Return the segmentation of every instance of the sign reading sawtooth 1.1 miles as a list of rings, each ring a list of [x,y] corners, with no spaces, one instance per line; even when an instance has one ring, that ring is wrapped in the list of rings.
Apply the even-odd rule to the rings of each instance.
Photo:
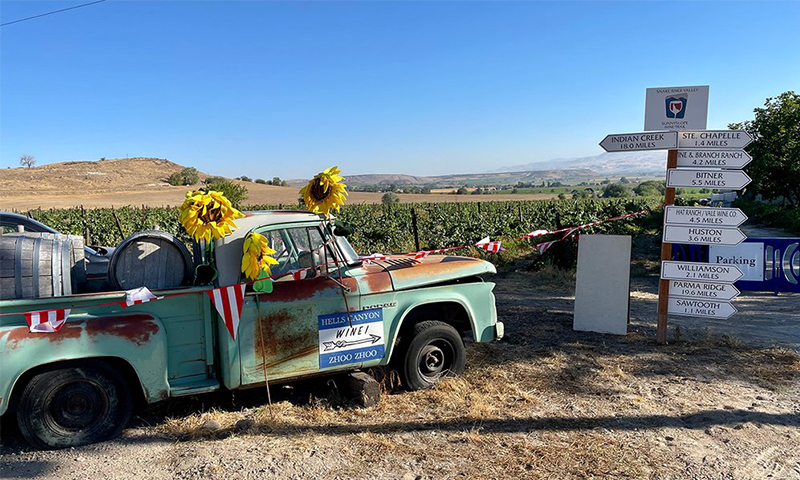
[[[716,318],[726,319],[737,313],[736,309],[730,302],[724,301],[686,298],[670,296],[668,302],[668,313],[673,315],[697,317]]]

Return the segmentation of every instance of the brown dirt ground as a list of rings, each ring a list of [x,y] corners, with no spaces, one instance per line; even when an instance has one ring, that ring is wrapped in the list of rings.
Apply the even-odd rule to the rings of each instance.
[[[31,452],[21,441],[11,421],[4,421],[0,471],[4,477],[91,478],[329,478],[333,479],[552,478],[752,479],[757,478],[800,479],[800,357],[791,349],[753,344],[703,329],[682,328],[679,340],[672,329],[670,346],[654,344],[655,278],[643,266],[634,278],[633,290],[650,294],[633,296],[630,333],[623,337],[571,331],[574,276],[550,269],[538,272],[512,271],[495,277],[498,314],[506,326],[506,337],[498,343],[468,345],[467,372],[424,392],[387,392],[378,406],[365,409],[346,408],[336,396],[315,401],[307,385],[274,388],[272,413],[264,404],[264,389],[172,400],[143,411],[118,440],[56,452]],[[770,296],[743,295],[748,305],[738,316],[757,325],[761,313],[770,309]],[[783,312],[794,325],[800,325],[800,297],[786,297],[795,307]],[[235,421],[250,417],[255,423],[240,432],[233,427]],[[221,428],[208,433],[200,426],[209,418],[218,421]]]
[[[21,211],[38,208],[59,208],[76,206],[103,207],[132,205],[163,206],[175,206],[181,203],[188,188],[172,186],[166,183],[166,177],[184,167],[167,160],[152,158],[131,158],[127,159],[112,159],[94,162],[73,162],[53,164],[30,168],[17,168],[0,170],[0,209]],[[555,195],[526,194],[479,195],[399,194],[401,203],[445,202],[475,202],[515,200],[535,200],[555,198]],[[298,187],[281,187],[233,180],[247,186],[249,191],[246,204],[296,204],[298,196]],[[348,204],[381,203],[382,193],[351,192]],[[206,173],[200,173],[201,180],[208,177]]]

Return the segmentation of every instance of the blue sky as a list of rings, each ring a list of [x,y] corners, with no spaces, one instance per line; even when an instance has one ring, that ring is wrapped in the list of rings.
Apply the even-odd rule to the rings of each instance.
[[[33,154],[39,163],[133,156],[155,156],[229,176],[301,178],[336,163],[347,173],[435,174],[488,171],[501,166],[602,153],[597,143],[607,134],[642,130],[646,87],[710,84],[709,128],[725,128],[729,122],[748,119],[767,97],[800,87],[799,2],[336,2],[209,2],[111,1],[0,28],[0,165],[16,166],[21,153]],[[1,2],[2,23],[85,2]]]

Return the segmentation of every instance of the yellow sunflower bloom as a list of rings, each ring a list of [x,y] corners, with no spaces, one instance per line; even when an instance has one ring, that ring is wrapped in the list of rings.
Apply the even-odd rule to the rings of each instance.
[[[253,280],[257,279],[261,271],[265,271],[267,275],[271,275],[269,265],[279,263],[271,256],[277,252],[269,247],[267,239],[262,235],[255,232],[249,232],[245,238],[243,245],[243,254],[241,266],[241,270],[249,280]]]
[[[187,192],[185,199],[180,208],[179,220],[190,235],[198,241],[204,239],[208,242],[212,239],[219,239],[231,233],[236,228],[235,219],[244,217],[244,215],[232,206],[229,200],[221,192],[197,190]]]
[[[308,210],[313,213],[328,215],[333,210],[339,211],[340,207],[344,204],[348,194],[345,183],[340,183],[345,179],[339,175],[342,172],[335,166],[325,170],[317,175],[304,187],[299,192],[305,203]]]

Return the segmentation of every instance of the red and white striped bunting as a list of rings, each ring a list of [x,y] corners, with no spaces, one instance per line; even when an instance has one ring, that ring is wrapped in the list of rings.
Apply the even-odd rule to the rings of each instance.
[[[365,263],[369,263],[380,260],[384,260],[388,258],[388,256],[384,254],[379,254],[375,253],[377,254],[372,254],[368,256],[362,256],[357,259]]]
[[[485,238],[481,240],[475,244],[478,248],[484,249],[492,253],[496,253],[504,251],[507,251],[507,249],[501,246],[501,241],[490,241],[489,237],[485,237]]]
[[[165,298],[162,296],[160,297],[153,294],[145,285],[139,288],[126,291],[126,298],[125,302],[120,302],[120,305],[125,308],[138,304],[149,302],[153,300],[159,300]]]
[[[545,253],[546,250],[550,248],[551,245],[559,241],[561,241],[561,239],[557,240],[550,241],[537,244],[536,243],[536,247],[539,252],[540,255]]]
[[[206,291],[229,332],[233,340],[236,340],[236,334],[240,320],[241,311],[242,309],[246,284],[239,284],[237,285],[218,288]]]
[[[28,324],[30,333],[53,333],[58,332],[65,323],[70,313],[71,309],[55,309],[50,310],[31,312],[25,312],[24,315]]]

